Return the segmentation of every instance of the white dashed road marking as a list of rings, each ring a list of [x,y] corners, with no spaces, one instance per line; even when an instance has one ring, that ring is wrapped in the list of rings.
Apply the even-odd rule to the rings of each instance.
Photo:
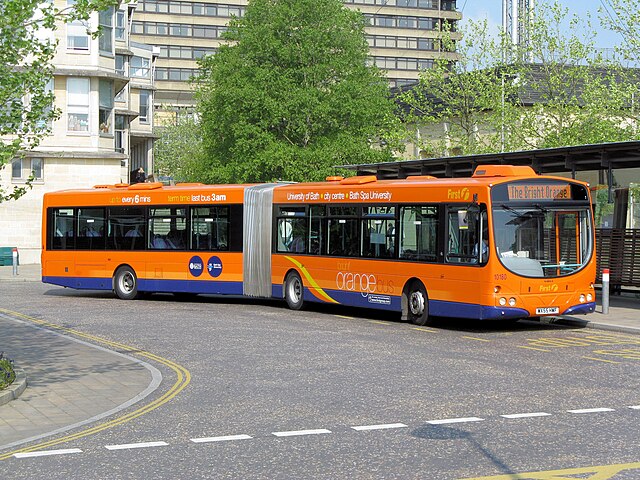
[[[313,430],[308,430],[290,431],[276,432],[272,432],[272,435],[279,437],[300,436],[307,435],[311,435],[326,434],[333,433],[329,430],[325,429],[317,429]]]
[[[211,437],[195,438],[191,439],[192,442],[197,443],[219,442],[252,439],[252,437],[248,435],[242,434],[240,435],[233,435],[225,436]]]
[[[568,410],[569,413],[579,414],[598,413],[615,411],[614,409],[608,408],[594,408],[590,409]]]
[[[104,446],[109,450],[122,450],[127,449],[146,448],[164,446],[168,446],[169,444],[163,441],[158,441],[154,442],[145,442],[128,444],[112,445],[108,445]]]
[[[360,431],[379,430],[388,429],[403,428],[408,426],[401,423],[394,423],[392,424],[369,425],[363,426],[357,426],[351,427],[353,430]]]
[[[476,417],[467,417],[465,418],[458,418],[446,419],[427,421],[426,423],[434,425],[450,424],[457,423],[461,423],[474,422],[483,421],[484,419]]]
[[[499,415],[502,417],[509,419],[516,419],[527,418],[536,417],[551,416],[551,414],[550,413],[540,412],[535,412],[533,413],[512,414],[504,415]]]
[[[72,449],[67,449],[53,450],[33,452],[23,453],[18,453],[13,456],[16,458],[21,458],[38,457],[54,455],[61,455],[77,453],[82,453],[82,449],[74,448]]]
[[[49,450],[13,454],[18,459],[80,453],[84,451],[78,448]],[[189,440],[196,444],[245,440],[255,438],[246,434],[193,438]],[[329,434],[334,433],[327,429],[311,429],[303,430],[271,432],[274,437],[288,437],[312,435]],[[169,443],[161,441],[111,445],[104,446],[109,450],[120,450],[167,446]],[[378,424],[353,426],[349,427],[357,432],[405,428],[409,426],[403,423],[390,423],[386,424]],[[430,420],[423,423],[433,425],[442,425],[484,421],[485,419],[477,417],[461,417],[445,419]],[[544,412],[529,412],[531,413],[505,414],[499,416],[508,419],[521,419],[538,417],[555,416],[561,412],[555,414]],[[586,409],[566,410],[565,413],[578,414],[603,413],[617,411],[612,408],[590,408]],[[640,410],[640,405],[633,405],[625,407],[634,410]]]

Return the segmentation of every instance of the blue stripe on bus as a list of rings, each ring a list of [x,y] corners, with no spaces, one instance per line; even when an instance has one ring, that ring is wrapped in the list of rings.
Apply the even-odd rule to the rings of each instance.
[[[105,290],[112,290],[112,281],[111,277],[105,278],[72,277],[47,276],[42,276],[42,282],[71,288],[80,289]]]
[[[509,308],[486,306],[465,303],[429,300],[429,314],[436,316],[488,320],[512,319],[525,318],[529,316],[526,310],[518,308]],[[365,296],[358,292],[349,292],[334,290],[325,290],[331,297],[343,305],[379,309],[401,312],[401,296],[387,296],[379,294],[369,294]],[[304,301],[326,303],[316,297],[305,286]],[[283,285],[272,285],[272,295],[276,298],[283,298]]]
[[[436,316],[488,320],[513,319],[529,317],[528,313],[525,309],[484,306],[476,304],[429,300],[429,314]],[[243,295],[243,282],[220,282],[216,281],[145,279],[140,278],[139,283],[139,291],[171,292],[185,292],[205,294],[220,294]],[[368,294],[364,296],[359,292],[348,292],[336,290],[325,290],[330,296],[343,305],[395,311],[400,312],[401,308],[401,298],[397,296],[391,296],[379,294]],[[42,282],[77,289],[112,290],[112,281],[111,277],[103,278],[42,276]],[[596,303],[592,302],[574,306],[567,309],[561,314],[568,315],[588,314],[595,311]],[[283,286],[274,284],[272,288],[272,297],[277,298],[283,298]],[[311,302],[326,303],[316,297],[305,287],[304,299]]]
[[[570,315],[583,314],[594,313],[596,306],[596,302],[587,303],[578,305],[569,308],[562,313],[564,315]]]
[[[511,308],[488,306],[455,302],[451,302],[434,300],[429,300],[429,313],[435,316],[462,318],[485,320],[500,320],[525,318],[530,315],[527,310],[518,308]]]
[[[243,286],[242,282],[230,282],[187,280],[180,280],[150,279],[138,278],[138,290],[142,292],[146,291],[155,292],[183,292],[207,294],[219,294],[242,295],[243,291]],[[77,289],[106,290],[112,290],[112,278],[66,277],[44,276],[42,282]]]
[[[237,282],[206,281],[196,280],[183,280],[145,279],[138,279],[139,285],[138,289],[141,291],[160,292],[183,292],[201,294],[218,294],[239,295],[243,295],[243,282]]]

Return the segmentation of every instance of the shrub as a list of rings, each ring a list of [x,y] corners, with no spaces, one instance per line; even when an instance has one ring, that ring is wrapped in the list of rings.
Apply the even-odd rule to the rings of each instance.
[[[16,376],[13,367],[13,361],[5,357],[3,352],[0,352],[0,391],[8,386],[14,381]]]

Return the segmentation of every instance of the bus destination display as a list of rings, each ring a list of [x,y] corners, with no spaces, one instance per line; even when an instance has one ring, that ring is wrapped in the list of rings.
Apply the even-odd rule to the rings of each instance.
[[[522,184],[518,185],[508,185],[508,196],[509,200],[567,200],[571,199],[571,189],[570,185],[564,184]]]

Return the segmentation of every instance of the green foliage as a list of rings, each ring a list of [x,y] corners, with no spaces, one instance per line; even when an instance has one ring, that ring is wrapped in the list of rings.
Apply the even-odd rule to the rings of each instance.
[[[88,19],[91,12],[118,5],[119,0],[77,0],[74,7],[57,8],[53,2],[42,2],[38,0],[1,0],[0,7],[0,136],[7,140],[0,142],[0,168],[26,151],[37,147],[43,137],[50,133],[48,124],[59,116],[59,110],[53,107],[53,93],[47,91],[46,87],[52,77],[53,69],[51,63],[57,45],[46,32],[55,30],[58,24],[79,19]],[[0,187],[0,202],[21,197],[31,185],[31,178],[25,186],[17,187],[7,193]]]
[[[217,54],[203,59],[196,90],[203,130],[206,159],[202,165],[202,180],[209,182],[245,182],[283,180],[318,180],[335,173],[334,165],[389,160],[394,146],[391,133],[398,125],[386,80],[378,69],[367,65],[368,48],[365,40],[362,14],[347,9],[340,0],[253,0],[248,4],[244,17],[231,20],[225,37],[230,43],[220,47]]]
[[[536,4],[535,16],[529,19],[529,43],[515,47],[505,34],[495,41],[488,35],[486,22],[470,22],[466,30],[459,33],[444,31],[443,50],[457,53],[460,59],[454,66],[445,60],[436,60],[434,69],[421,72],[419,90],[404,95],[403,100],[412,107],[409,122],[432,134],[418,139],[422,148],[441,155],[461,154],[475,154],[577,145],[638,139],[637,117],[633,108],[633,99],[638,97],[638,75],[612,60],[608,60],[597,54],[594,45],[595,32],[588,18],[569,17],[568,10],[557,2]]]
[[[160,175],[172,177],[175,181],[190,182],[198,181],[200,174],[200,170],[204,157],[200,124],[191,117],[183,116],[178,116],[175,120],[168,122],[158,128],[160,136],[154,144],[154,162],[156,170]]]
[[[409,112],[405,119],[406,123],[420,126],[436,133],[411,139],[422,149],[434,155],[469,154],[491,152],[499,148],[499,132],[494,130],[488,132],[479,132],[479,126],[491,123],[493,114],[501,112],[501,100],[505,94],[502,77],[509,74],[509,68],[503,67],[500,71],[494,61],[500,49],[489,35],[486,21],[470,21],[466,31],[460,39],[460,34],[446,29],[442,31],[441,48],[448,55],[434,60],[433,68],[423,70],[420,74],[418,87],[402,94],[399,99],[409,107]]]
[[[0,390],[7,387],[14,381],[16,376],[13,367],[13,361],[5,357],[1,351],[0,354]]]
[[[524,61],[520,61],[516,66],[520,80],[519,102],[514,102],[511,107],[519,110],[519,119],[509,130],[509,136],[513,145],[520,149],[558,147],[563,146],[629,140],[637,139],[636,121],[630,108],[632,95],[636,88],[637,80],[616,61],[606,59],[596,52],[594,40],[595,31],[589,18],[570,17],[566,8],[556,2],[551,4],[539,4],[530,27],[530,41],[523,53]]]
[[[625,59],[637,63],[640,59],[640,0],[607,0],[607,2],[603,2],[600,11],[600,17],[602,22],[606,27],[619,34],[622,38],[622,43],[616,46],[616,50]]]

